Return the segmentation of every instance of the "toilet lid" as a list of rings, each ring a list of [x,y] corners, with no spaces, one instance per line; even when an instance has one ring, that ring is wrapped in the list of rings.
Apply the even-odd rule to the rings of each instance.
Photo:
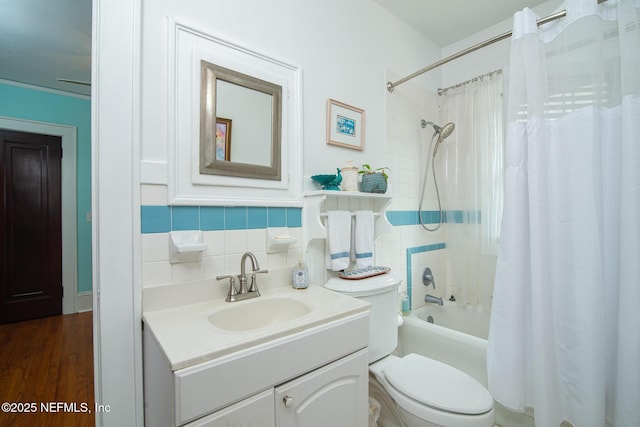
[[[465,373],[444,363],[415,354],[409,354],[384,369],[384,375],[388,382],[398,391],[423,404],[439,410],[460,414],[474,415],[486,413],[493,408],[493,399],[489,392],[477,381]]]
[[[324,285],[328,289],[342,293],[348,294],[355,297],[367,296],[385,293],[398,288],[400,284],[400,280],[396,278],[389,273],[358,280],[350,280],[339,278],[332,278]]]

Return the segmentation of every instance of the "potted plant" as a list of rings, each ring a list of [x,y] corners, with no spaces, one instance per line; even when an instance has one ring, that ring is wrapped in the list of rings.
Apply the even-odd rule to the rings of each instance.
[[[361,188],[361,192],[378,193],[385,193],[387,189],[387,185],[388,175],[385,171],[390,170],[388,167],[381,167],[374,169],[368,164],[363,164],[358,173],[362,175]]]

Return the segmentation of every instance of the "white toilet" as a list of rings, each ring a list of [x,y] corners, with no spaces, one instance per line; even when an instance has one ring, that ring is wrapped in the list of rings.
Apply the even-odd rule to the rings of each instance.
[[[361,280],[350,280],[335,278],[329,280],[325,287],[329,289],[362,299],[370,303],[369,361],[370,382],[369,394],[383,405],[378,425],[385,427],[389,425],[403,427],[493,427],[495,416],[492,396],[480,383],[465,373],[444,363],[414,354],[398,357],[391,354],[397,347],[398,302],[397,291],[400,281],[388,273]]]

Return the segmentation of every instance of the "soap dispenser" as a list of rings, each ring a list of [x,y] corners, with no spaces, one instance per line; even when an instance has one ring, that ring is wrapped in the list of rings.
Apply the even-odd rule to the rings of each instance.
[[[295,289],[305,289],[308,287],[309,283],[308,273],[308,269],[305,263],[300,259],[297,266],[293,268],[292,279],[292,287]]]
[[[408,316],[410,313],[410,304],[408,295],[406,291],[402,290],[400,294],[401,306],[401,314],[404,316]]]

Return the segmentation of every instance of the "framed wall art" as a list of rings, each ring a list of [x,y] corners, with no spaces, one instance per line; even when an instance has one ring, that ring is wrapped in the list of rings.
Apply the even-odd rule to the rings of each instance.
[[[216,118],[215,155],[216,160],[221,160],[230,161],[231,157],[231,141],[232,119]]]
[[[364,150],[365,112],[366,111],[329,98],[327,106],[327,144],[340,146],[357,150]]]

